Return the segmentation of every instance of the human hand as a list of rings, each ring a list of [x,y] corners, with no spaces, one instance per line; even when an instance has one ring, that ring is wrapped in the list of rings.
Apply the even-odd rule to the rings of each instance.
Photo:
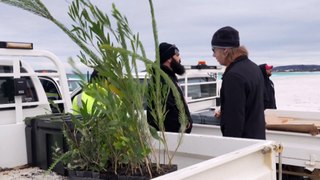
[[[221,111],[219,110],[220,111],[215,111],[215,112],[214,116],[217,118],[220,118],[221,116]]]

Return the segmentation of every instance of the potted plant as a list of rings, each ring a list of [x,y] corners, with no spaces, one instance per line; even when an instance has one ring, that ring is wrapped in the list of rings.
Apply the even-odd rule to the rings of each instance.
[[[157,31],[152,0],[149,0],[156,56],[154,61],[147,58],[143,45],[139,38],[139,34],[133,33],[125,16],[120,13],[113,3],[111,16],[102,11],[88,0],[74,0],[69,7],[69,15],[74,23],[71,30],[54,18],[40,0],[27,0],[23,1],[11,0],[2,2],[30,11],[51,21],[64,31],[82,49],[78,57],[82,63],[97,70],[101,77],[90,84],[83,83],[84,91],[95,98],[94,108],[90,111],[84,107],[80,111],[82,119],[72,117],[73,127],[65,129],[64,133],[69,145],[69,151],[62,154],[57,160],[66,162],[69,169],[80,170],[77,175],[86,171],[112,175],[125,175],[134,176],[141,175],[148,179],[157,176],[166,171],[166,166],[171,167],[172,154],[167,154],[169,160],[167,166],[160,165],[160,156],[155,151],[154,140],[160,141],[166,148],[166,142],[164,131],[158,132],[147,123],[144,107],[147,87],[153,92],[147,98],[148,103],[154,102],[153,115],[159,124],[163,123],[165,115],[165,100],[170,87],[178,101],[177,105],[181,112],[184,112],[182,102],[177,90],[166,74],[160,69]],[[155,75],[154,82],[148,84],[146,75],[142,84],[139,80],[137,61],[143,62],[145,69]],[[179,119],[182,125],[187,123],[186,118],[182,113]],[[167,82],[169,86],[162,86],[159,81],[162,76]],[[81,73],[71,59],[71,63],[77,73]],[[89,173],[91,177],[98,177],[97,173]]]

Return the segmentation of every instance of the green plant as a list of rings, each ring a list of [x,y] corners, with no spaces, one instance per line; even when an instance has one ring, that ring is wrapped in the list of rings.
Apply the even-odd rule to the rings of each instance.
[[[72,120],[74,127],[74,131],[67,127],[64,133],[67,138],[70,150],[58,159],[67,162],[70,168],[80,168],[84,170],[100,171],[107,172],[112,171],[117,174],[121,170],[125,169],[127,175],[147,172],[152,178],[152,161],[157,163],[157,171],[161,171],[159,154],[155,153],[153,142],[154,138],[161,142],[167,150],[164,129],[159,133],[147,124],[146,117],[143,106],[146,95],[147,84],[152,92],[146,102],[155,104],[152,114],[161,128],[165,115],[165,100],[170,87],[174,92],[180,112],[184,112],[181,99],[174,85],[167,75],[160,69],[159,60],[157,31],[152,0],[149,1],[152,19],[153,36],[156,54],[156,63],[146,57],[143,45],[139,38],[139,34],[134,34],[130,28],[126,17],[121,14],[113,3],[111,16],[103,12],[88,0],[74,0],[69,7],[69,15],[74,23],[71,30],[54,18],[40,0],[0,0],[2,2],[19,7],[50,20],[63,30],[82,49],[78,57],[82,63],[97,70],[102,77],[89,85],[83,83],[85,92],[95,98],[95,106],[90,113],[86,108],[80,109],[81,119],[74,116]],[[154,81],[148,84],[146,75],[143,84],[139,81],[137,61],[142,61],[148,72],[155,75]],[[185,115],[181,113],[180,120],[183,128],[187,121]],[[164,78],[169,85],[163,86],[160,82],[160,77]],[[167,154],[170,165],[174,154]],[[76,73],[81,73],[73,63]],[[113,90],[116,89],[118,93]]]

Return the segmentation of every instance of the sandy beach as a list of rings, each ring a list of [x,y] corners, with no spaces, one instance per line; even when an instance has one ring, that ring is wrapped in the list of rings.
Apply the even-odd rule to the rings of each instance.
[[[274,83],[275,88],[277,108],[281,110],[314,111],[320,111],[320,95],[319,91],[320,83],[320,75],[305,75],[303,76],[297,76],[277,77],[273,77],[272,79]]]

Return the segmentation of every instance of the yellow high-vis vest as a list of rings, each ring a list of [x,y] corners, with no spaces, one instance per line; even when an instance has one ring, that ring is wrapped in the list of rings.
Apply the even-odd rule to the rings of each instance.
[[[94,102],[95,102],[95,99],[89,95],[84,92],[82,92],[76,96],[73,100],[72,104],[73,110],[73,114],[75,115],[79,115],[81,107],[82,109],[83,107],[83,105],[86,104],[88,113],[91,114]],[[115,94],[119,96],[121,96],[121,94],[120,90],[119,90],[113,86],[106,82],[106,86]],[[104,93],[109,93],[102,88],[97,87],[99,88],[96,90],[100,90],[99,89],[106,92]],[[89,85],[89,88],[93,88],[93,85]]]

